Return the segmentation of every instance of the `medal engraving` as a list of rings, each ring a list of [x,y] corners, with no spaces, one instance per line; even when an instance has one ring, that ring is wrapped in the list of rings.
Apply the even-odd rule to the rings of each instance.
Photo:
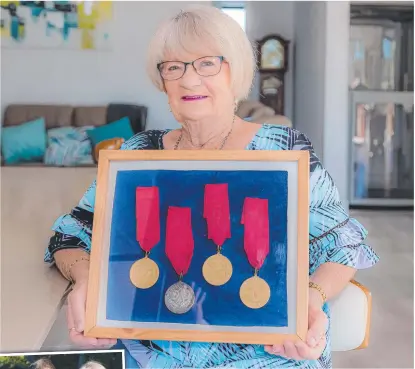
[[[219,286],[223,285],[228,282],[232,275],[233,270],[232,265],[228,258],[220,254],[216,254],[208,258],[205,262],[202,269],[203,275],[206,281],[210,284],[214,286]]]
[[[157,281],[159,277],[159,269],[156,263],[152,260],[147,257],[135,262],[132,266],[130,270],[130,279],[134,286],[141,289],[146,289],[152,287]]]
[[[165,304],[168,309],[172,312],[176,314],[183,314],[189,311],[193,306],[195,302],[195,297],[193,289],[190,286],[183,282],[179,281],[168,288],[165,294]]]
[[[248,307],[252,309],[257,309],[261,308],[267,304],[270,298],[270,288],[266,281],[256,275],[244,281],[240,289],[240,297],[243,303]]]

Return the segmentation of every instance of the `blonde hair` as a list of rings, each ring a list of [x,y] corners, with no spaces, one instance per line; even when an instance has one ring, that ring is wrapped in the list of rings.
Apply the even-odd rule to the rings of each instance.
[[[203,5],[193,5],[186,8],[160,25],[150,43],[147,56],[147,72],[154,85],[161,91],[165,91],[163,82],[156,65],[165,59],[166,55],[178,57],[184,53],[192,53],[204,56],[223,56],[229,64],[231,75],[231,88],[236,100],[239,101],[247,97],[251,89],[256,66],[256,58],[253,48],[244,31],[236,21],[216,7]]]
[[[95,361],[90,361],[86,363],[79,369],[106,369],[103,365]]]
[[[32,368],[37,369],[55,369],[55,367],[51,361],[52,360],[50,360],[46,358],[41,358],[33,363],[31,366]]]

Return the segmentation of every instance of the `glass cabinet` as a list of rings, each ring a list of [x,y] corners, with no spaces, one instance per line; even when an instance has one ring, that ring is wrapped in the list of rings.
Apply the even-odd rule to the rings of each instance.
[[[414,118],[413,73],[414,69],[413,50],[414,39],[413,30],[413,3],[408,5],[390,4],[382,5],[368,4],[362,5],[354,3],[351,7],[351,19],[349,49],[350,133],[349,141],[350,145],[350,206],[413,206],[414,176]]]
[[[352,103],[352,142],[351,163],[352,183],[350,183],[351,194],[351,205],[382,205],[397,206],[402,205],[409,206],[413,205],[414,177],[414,101],[412,92],[402,92],[394,93],[390,92],[352,91],[350,99]]]

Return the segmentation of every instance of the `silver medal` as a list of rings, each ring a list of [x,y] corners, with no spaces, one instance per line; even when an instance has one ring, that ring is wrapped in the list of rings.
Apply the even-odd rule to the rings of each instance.
[[[172,312],[176,314],[183,314],[189,311],[193,306],[195,302],[195,297],[193,289],[185,283],[181,281],[179,281],[168,288],[165,294],[165,304],[168,309]]]

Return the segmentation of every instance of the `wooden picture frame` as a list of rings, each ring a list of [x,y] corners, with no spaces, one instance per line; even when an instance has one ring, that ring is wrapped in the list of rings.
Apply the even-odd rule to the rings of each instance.
[[[101,150],[99,159],[93,227],[91,257],[86,312],[85,335],[92,337],[127,339],[234,343],[249,344],[278,344],[288,339],[297,340],[305,340],[308,324],[309,236],[308,228],[309,214],[309,151],[149,151],[121,151]],[[115,221],[112,217],[116,196],[114,195],[118,176],[136,172],[142,170],[159,172],[169,170],[178,171],[180,175],[187,175],[194,171],[211,171],[217,173],[234,172],[258,182],[259,176],[252,171],[260,171],[264,179],[268,175],[286,173],[287,182],[286,235],[286,275],[286,298],[287,326],[254,326],[186,324],[159,321],[149,322],[108,319],[108,304],[112,305],[114,300],[107,295],[110,290],[108,283],[109,279],[111,223]],[[123,288],[123,284],[117,283],[117,293]],[[123,302],[124,298],[116,298],[117,306]],[[236,272],[240,266],[234,265],[234,276]],[[255,314],[261,314],[261,309],[255,309]],[[135,305],[135,294],[130,307]],[[125,280],[124,286],[129,289],[128,282]],[[195,254],[199,251],[195,243]],[[216,303],[220,311],[220,300]],[[235,290],[235,300],[239,296]],[[269,315],[269,319],[274,319],[274,315]],[[175,191],[181,192],[176,185]],[[243,184],[243,177],[238,177]],[[160,265],[160,271],[165,266]]]

